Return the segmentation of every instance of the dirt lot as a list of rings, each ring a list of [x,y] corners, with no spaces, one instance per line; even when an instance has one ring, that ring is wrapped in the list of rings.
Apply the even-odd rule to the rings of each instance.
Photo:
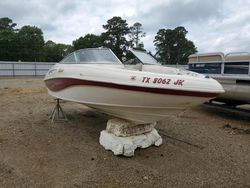
[[[47,93],[41,78],[26,78],[12,79],[0,79],[0,187],[133,187],[250,187],[250,119],[233,114],[222,113],[217,110],[210,109],[200,106],[189,110],[159,123],[157,128],[163,139],[163,144],[159,147],[137,150],[133,158],[118,157],[113,155],[111,151],[105,151],[98,141],[100,132],[105,128],[108,117],[78,104],[67,102],[61,103],[70,120],[69,122],[50,123],[49,115],[54,105],[54,101]]]

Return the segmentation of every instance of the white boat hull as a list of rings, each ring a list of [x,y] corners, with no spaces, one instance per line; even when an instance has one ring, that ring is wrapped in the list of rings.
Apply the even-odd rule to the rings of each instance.
[[[179,95],[165,94],[161,94],[144,91],[135,91],[123,89],[116,88],[112,88],[100,86],[88,85],[74,85],[55,92],[50,90],[49,89],[49,94],[53,96],[53,97],[84,104],[85,105],[110,115],[121,118],[136,122],[137,124],[152,123],[158,121],[167,117],[168,116],[175,115],[180,112],[188,108],[202,103],[209,100],[209,97],[187,96],[181,94]]]

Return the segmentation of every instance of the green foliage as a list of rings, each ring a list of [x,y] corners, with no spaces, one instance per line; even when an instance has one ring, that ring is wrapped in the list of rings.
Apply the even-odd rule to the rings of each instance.
[[[7,18],[0,18],[0,60],[13,61],[44,61],[57,62],[61,60],[65,56],[69,53],[73,51],[72,45],[61,44],[57,44],[52,41],[47,41],[49,42],[44,43],[43,33],[41,29],[35,26],[24,26],[19,30],[13,28],[17,25],[11,21],[13,20]]]
[[[12,22],[12,20],[11,19],[7,17],[2,17],[4,18],[0,18],[0,31],[7,30],[9,30],[14,31],[14,27],[18,24]]]
[[[42,59],[42,52],[44,44],[43,32],[42,31],[40,28],[33,26],[23,26],[19,31],[17,35],[18,37],[18,44],[20,45],[19,49],[19,53],[20,55],[19,59],[23,61],[41,61]]]
[[[131,47],[135,49],[142,50],[144,50],[144,46],[142,42],[140,42],[140,38],[145,37],[147,33],[143,32],[142,24],[138,22],[136,22],[136,24],[135,22],[131,28],[130,26],[130,31],[129,36],[131,44]]]
[[[46,42],[43,48],[43,60],[47,62],[58,62],[64,58],[67,55],[73,51],[73,49],[71,45],[61,44],[57,44],[50,40]]]
[[[17,34],[14,29],[14,28],[16,25],[16,23],[13,23],[12,20],[6,17],[2,17],[4,18],[0,18],[0,60],[4,60],[9,61],[15,60],[17,55]]]
[[[187,39],[186,37],[187,31],[184,27],[180,26],[172,30],[170,29],[161,29],[158,31],[154,41],[154,45],[156,46],[156,56],[161,63],[166,64],[184,64],[188,62],[188,56],[193,53],[197,52],[196,48],[193,42]]]
[[[10,30],[3,30],[1,31],[0,32],[0,60],[11,61],[13,61],[17,59],[17,35],[14,31]]]
[[[92,48],[104,46],[109,48],[116,54],[118,58],[122,60],[122,58],[132,56],[128,51],[129,47],[139,50],[146,51],[143,44],[140,39],[146,35],[142,28],[142,24],[138,22],[134,23],[133,26],[129,27],[126,21],[121,18],[116,16],[108,20],[107,19],[107,24],[102,26],[106,31],[100,35],[88,34],[73,41],[73,46],[64,44],[57,44],[49,40],[45,44],[42,30],[35,26],[23,26],[20,30],[15,28],[17,23],[13,23],[11,19],[6,17],[0,19],[0,60],[15,61],[21,60],[22,61],[45,61],[56,62],[61,60],[66,55],[74,50],[85,48]],[[187,63],[189,55],[196,52],[196,48],[193,42],[186,39],[187,30],[183,27],[178,27],[172,30],[170,29],[160,29],[155,37],[154,44],[156,47],[156,56],[160,62],[168,64],[182,64]]]
[[[110,48],[117,56],[120,60],[125,56],[129,47],[129,40],[128,42],[125,36],[130,32],[127,22],[126,24],[126,20],[124,20],[120,17],[114,17],[108,20],[106,25],[103,25],[103,28],[107,31],[101,34],[104,40],[104,46]]]
[[[75,40],[74,42],[73,40],[73,46],[74,50],[76,50],[86,48],[95,48],[103,46],[103,40],[102,36],[98,36],[93,34],[88,34],[83,37],[79,37],[81,38]]]

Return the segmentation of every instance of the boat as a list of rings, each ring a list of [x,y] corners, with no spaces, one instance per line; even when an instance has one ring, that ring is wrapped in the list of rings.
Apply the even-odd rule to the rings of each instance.
[[[50,95],[56,98],[80,103],[112,116],[131,121],[137,124],[145,124],[159,121],[170,115],[175,115],[179,112],[213,98],[224,92],[222,86],[215,80],[209,77],[196,73],[184,70],[162,66],[151,56],[144,52],[131,50],[139,63],[126,65],[121,62],[110,49],[104,48],[89,48],[78,50],[68,55],[61,61],[53,66],[45,76],[44,81]]]
[[[219,96],[213,99],[213,101],[218,101],[230,106],[236,107],[237,105],[250,104],[250,54],[246,52],[241,52],[225,54],[221,52],[216,52],[212,53],[193,54],[189,56],[188,70],[207,75],[215,79],[224,87],[225,93],[220,94]]]

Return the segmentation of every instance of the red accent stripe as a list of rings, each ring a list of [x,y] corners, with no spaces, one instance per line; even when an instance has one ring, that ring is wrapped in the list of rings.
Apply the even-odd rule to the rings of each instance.
[[[219,95],[219,93],[200,92],[194,91],[187,91],[170,89],[154,88],[142,87],[138,86],[124,85],[120,84],[110,83],[95,81],[83,80],[71,78],[55,78],[51,79],[45,80],[45,85],[46,83],[47,88],[54,92],[62,90],[68,87],[73,86],[85,85],[102,87],[119,89],[126,90],[154,93],[158,94],[175,95],[187,96],[204,97],[211,98],[215,97]]]

